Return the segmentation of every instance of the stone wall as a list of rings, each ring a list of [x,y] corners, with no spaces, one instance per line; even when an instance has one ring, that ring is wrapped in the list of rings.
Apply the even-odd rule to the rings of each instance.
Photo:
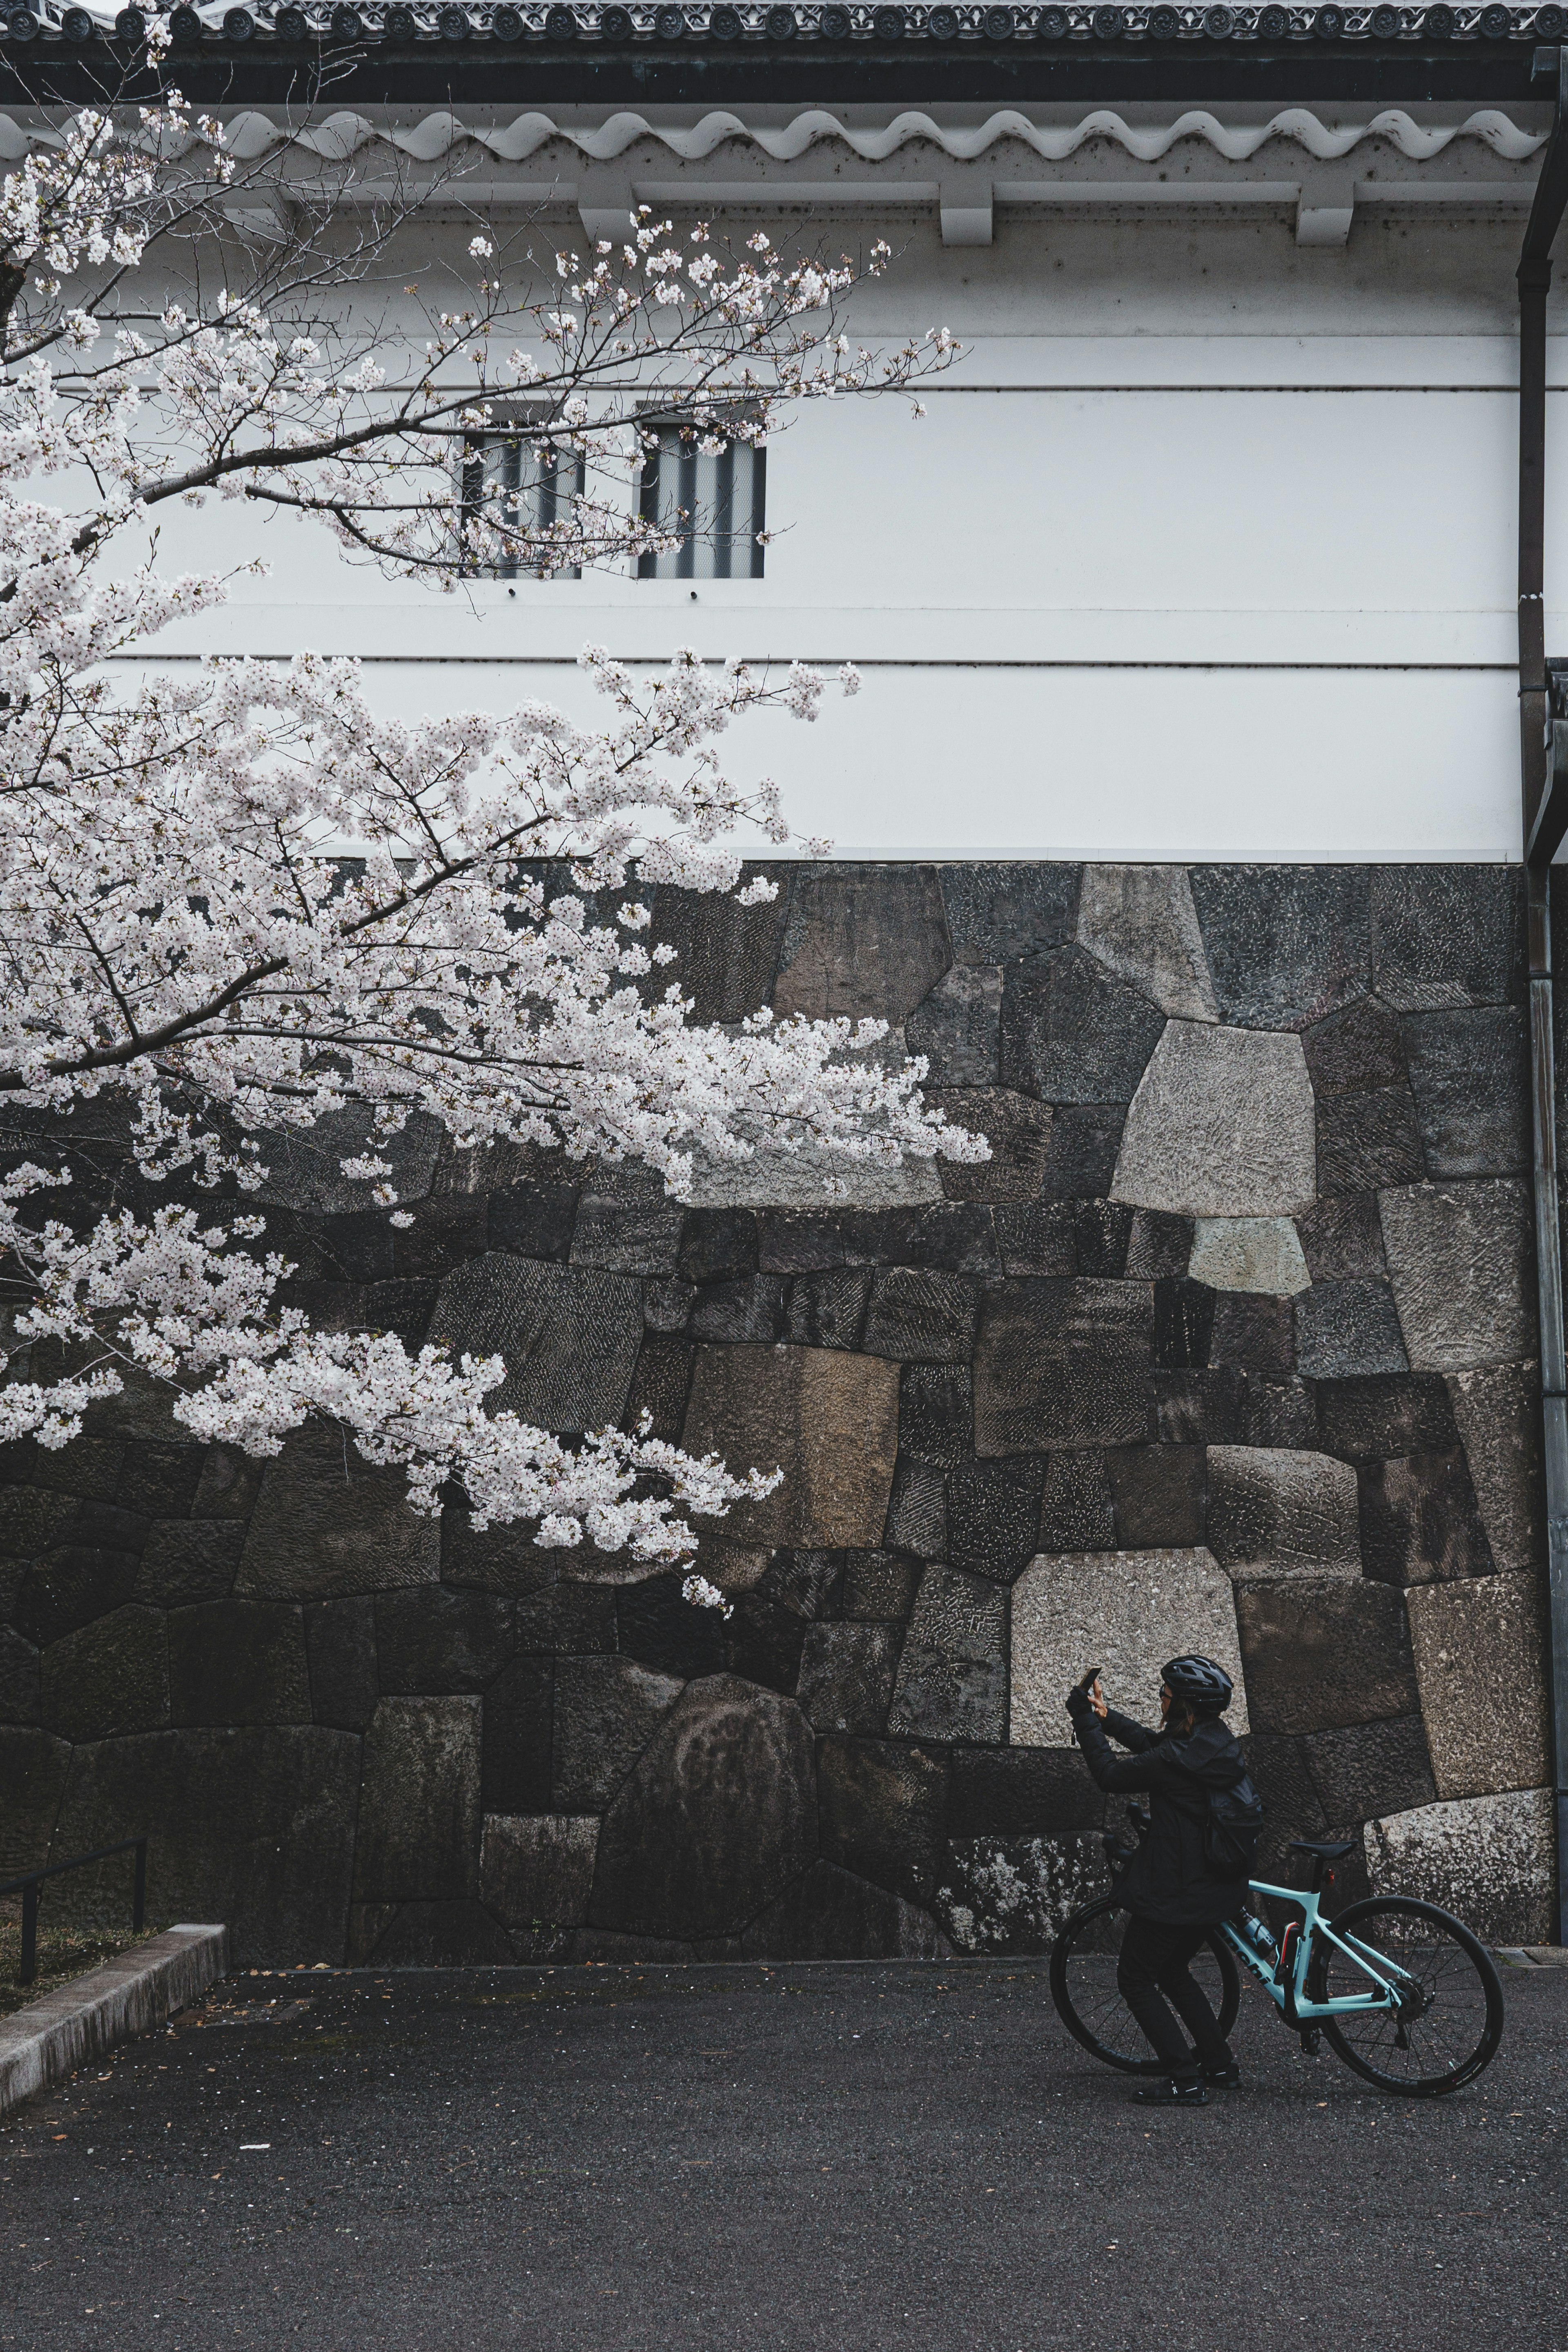
[[[1069,1743],[1062,1692],[1098,1660],[1117,1701],[1149,1716],[1162,1658],[1194,1644],[1228,1663],[1272,1836],[1359,1830],[1375,1883],[1445,1895],[1490,1933],[1545,1935],[1550,1849],[1521,905],[1517,873],[1494,867],[1164,868],[1015,864],[779,869],[779,902],[750,910],[663,894],[655,919],[704,1016],[734,1021],[755,1009],[887,1017],[929,1061],[936,1098],[993,1140],[988,1165],[910,1168],[825,1201],[817,1167],[779,1160],[704,1175],[694,1205],[673,1204],[640,1172],[462,1153],[424,1128],[400,1146],[413,1226],[399,1233],[309,1146],[273,1153],[269,1219],[318,1317],[507,1353],[505,1401],[561,1432],[650,1412],[659,1433],[788,1474],[774,1496],[704,1535],[701,1565],[732,1599],[728,1619],[690,1609],[674,1577],[409,1514],[391,1480],[311,1433],[266,1466],[186,1444],[154,1396],[121,1399],[67,1453],[17,1452],[0,1496],[0,1868],[150,1829],[156,1913],[229,1920],[246,1960],[925,1953],[1033,1947],[1099,1877],[1103,1803]],[[81,1910],[113,1900],[109,1874],[49,1895]]]

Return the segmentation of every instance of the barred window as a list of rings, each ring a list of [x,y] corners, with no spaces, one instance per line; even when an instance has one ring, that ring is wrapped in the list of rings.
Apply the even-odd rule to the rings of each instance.
[[[700,447],[701,436],[686,427],[657,426],[657,447],[647,455],[643,476],[642,511],[643,518],[679,536],[679,544],[666,552],[641,556],[638,572],[643,578],[696,579],[762,578],[765,554],[758,536],[765,528],[765,448],[737,441],[713,454]]]
[[[581,455],[544,447],[520,433],[501,427],[477,436],[461,468],[460,501],[465,547],[472,544],[471,529],[482,520],[497,533],[497,543],[485,551],[483,559],[465,562],[465,576],[501,579],[579,578],[581,568],[575,564],[551,564],[536,559],[542,551],[528,543],[557,524],[571,522],[573,499],[584,494],[585,467]]]

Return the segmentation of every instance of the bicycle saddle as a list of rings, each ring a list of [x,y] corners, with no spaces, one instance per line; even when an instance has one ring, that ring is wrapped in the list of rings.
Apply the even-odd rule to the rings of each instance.
[[[1293,1839],[1288,1842],[1290,1851],[1300,1852],[1330,1862],[1339,1860],[1352,1852],[1359,1842],[1354,1839],[1333,1842],[1324,1842]]]

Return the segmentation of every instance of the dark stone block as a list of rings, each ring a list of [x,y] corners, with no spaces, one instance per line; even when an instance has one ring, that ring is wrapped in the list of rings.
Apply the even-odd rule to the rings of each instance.
[[[149,1832],[148,1909],[153,1919],[222,1919],[229,1925],[231,1964],[237,1967],[342,1961],[345,1948],[361,1750],[357,1737],[309,1726],[156,1732],[79,1748],[73,1759],[56,1831],[59,1852],[76,1853]],[[123,1916],[127,1859],[122,1856],[57,1881],[48,1898],[56,1919],[92,1920]]]
[[[1128,1239],[1125,1273],[1133,1278],[1159,1280],[1185,1276],[1195,1235],[1194,1221],[1188,1217],[1142,1208],[1134,1212]]]
[[[1309,1213],[1296,1220],[1297,1231],[1312,1282],[1380,1277],[1386,1270],[1375,1196],[1370,1193],[1320,1200]]]
[[[875,1273],[863,1341],[867,1352],[897,1360],[967,1364],[972,1351],[979,1307],[980,1286],[975,1277],[897,1266]]]
[[[1042,1199],[1105,1198],[1111,1193],[1126,1114],[1124,1105],[1060,1106],[1052,1116],[1050,1144],[1040,1179],[1040,1192]]]
[[[1490,1006],[1471,1010],[1419,1013],[1406,1019],[1404,1030],[1427,1174],[1435,1180],[1513,1174],[1527,1171],[1531,1163],[1528,1030],[1525,1012],[1516,1007]]]
[[[335,1431],[324,1424],[309,1424],[287,1437],[281,1454],[268,1461],[241,1560],[236,1587],[246,1597],[309,1599],[437,1581],[440,1572],[441,1523],[415,1513],[407,1500],[406,1478],[400,1470],[371,1466]]]
[[[491,1194],[488,1230],[491,1246],[499,1251],[537,1260],[564,1262],[570,1255],[580,1198],[579,1186],[517,1184]]]
[[[822,1852],[828,1859],[920,1902],[935,1890],[941,1862],[943,1824],[947,1809],[948,1770],[940,1754],[921,1748],[832,1737],[821,1741],[818,1756]]]
[[[517,1601],[515,1612],[516,1647],[519,1651],[585,1655],[611,1653],[614,1647],[614,1591],[601,1585],[559,1580],[541,1587]]]
[[[549,1659],[521,1654],[514,1658],[485,1694],[483,1706],[482,1753],[482,1802],[484,1813],[534,1814],[549,1812],[552,1803],[553,1668]]]
[[[791,1696],[796,1692],[809,1623],[797,1611],[759,1591],[742,1592],[733,1603],[734,1614],[724,1625],[724,1662],[727,1670],[743,1679]]]
[[[39,1557],[22,1581],[14,1608],[14,1622],[26,1638],[43,1647],[129,1603],[134,1595],[140,1565],[140,1542],[136,1549],[112,1549],[86,1541],[57,1544]]]
[[[1189,879],[1221,1022],[1270,1030],[1300,1031],[1367,992],[1373,959],[1368,870],[1356,866],[1193,866]]]
[[[476,1529],[467,1507],[459,1501],[448,1500],[441,1520],[441,1583],[453,1588],[467,1587],[514,1596],[530,1595],[552,1585],[559,1575],[559,1554],[534,1543],[532,1522],[507,1522],[484,1529]]]
[[[1423,1453],[1450,1453],[1460,1444],[1448,1388],[1440,1374],[1407,1374],[1396,1377],[1358,1379],[1322,1383],[1318,1390],[1319,1425],[1323,1450],[1354,1460]]]
[[[956,961],[961,964],[1004,964],[1019,958],[1040,955],[1071,940],[1075,929],[1082,868],[1077,864],[1021,861],[1002,863],[975,862],[940,867],[940,883]]]
[[[1296,1351],[1299,1369],[1305,1377],[1333,1381],[1354,1377],[1398,1374],[1407,1371],[1407,1360],[1392,1293],[1385,1280],[1319,1282],[1296,1301]]]
[[[931,1959],[948,1956],[952,1948],[927,1913],[889,1891],[820,1860],[757,1917],[741,1938],[742,1958],[805,1961],[842,1958]]]
[[[34,1485],[17,1484],[0,1490],[0,1557],[28,1559],[50,1548],[74,1517],[79,1503],[72,1494],[52,1492]],[[114,1448],[117,1458],[122,1449]]]
[[[847,1733],[878,1736],[884,1730],[902,1639],[900,1629],[894,1624],[873,1622],[812,1625],[806,1632],[797,1686],[801,1708],[818,1733]]]
[[[757,1589],[805,1620],[811,1621],[836,1615],[841,1594],[845,1553],[806,1549],[781,1549],[773,1554]]]
[[[1495,1565],[1479,1512],[1475,1493],[1462,1451],[1363,1462],[1358,1467],[1361,1548],[1365,1574],[1398,1586],[1491,1574]]]
[[[786,1318],[786,1337],[797,1344],[858,1349],[873,1276],[871,1266],[829,1268],[798,1276],[790,1282]]]
[[[580,1202],[570,1255],[571,1266],[626,1276],[668,1276],[675,1273],[686,1213],[680,1203],[662,1199],[627,1201],[589,1193]]]
[[[444,1281],[431,1325],[431,1340],[446,1345],[454,1354],[502,1355],[507,1376],[489,1399],[493,1410],[510,1409],[536,1425],[561,1433],[591,1430],[617,1422],[624,1407],[640,1343],[643,1303],[640,1286],[625,1274],[535,1263],[491,1253]],[[579,1241],[591,1203],[585,1202],[579,1224]]]
[[[1424,1170],[1415,1101],[1407,1085],[1327,1098],[1318,1103],[1316,1117],[1318,1184],[1322,1194],[1353,1194],[1420,1181]]]
[[[680,1694],[681,1682],[619,1656],[559,1658],[555,1670],[552,1764],[553,1810],[587,1813],[603,1809]]]
[[[208,1448],[191,1511],[194,1518],[248,1520],[259,1492],[265,1465],[235,1449],[214,1445]]]
[[[687,1213],[677,1259],[681,1272],[695,1283],[742,1280],[757,1272],[758,1265],[758,1237],[757,1215],[752,1210],[737,1208],[695,1208]]]
[[[853,1621],[902,1621],[909,1616],[920,1572],[915,1562],[884,1551],[850,1553],[844,1562],[841,1604],[844,1619]]]
[[[814,1860],[818,1843],[812,1736],[801,1711],[789,1700],[725,1674],[690,1685],[610,1808],[601,1828],[590,1917],[601,1928],[655,1935],[704,1937],[736,1932],[772,1901]]]
[[[1291,1298],[1223,1293],[1218,1295],[1208,1357],[1212,1365],[1231,1364],[1247,1370],[1269,1374],[1289,1374],[1295,1369],[1293,1302]]]
[[[1114,1503],[1116,1547],[1123,1550],[1200,1547],[1206,1540],[1206,1481],[1204,1448],[1157,1444],[1110,1451],[1104,1457]]]
[[[1157,1373],[1153,1381],[1159,1440],[1173,1444],[1224,1444],[1312,1449],[1318,1445],[1316,1410],[1312,1391],[1301,1381],[1245,1372],[1229,1366],[1181,1373]]]
[[[170,1711],[176,1727],[306,1723],[311,1720],[312,1706],[301,1610],[286,1604],[217,1600],[172,1611],[168,1622]]]
[[[735,892],[701,893],[661,883],[655,891],[649,944],[674,946],[678,959],[672,966],[656,968],[660,993],[673,980],[694,1003],[693,1018],[702,1024],[739,1022],[768,1003],[789,910],[789,870],[748,864],[742,868],[741,889],[758,878],[776,885],[776,898],[743,907]]]
[[[376,1647],[382,1692],[399,1695],[444,1694],[483,1690],[495,1679],[514,1652],[514,1608],[510,1600],[486,1591],[441,1586],[422,1590],[382,1593],[375,1601]]]
[[[1375,982],[1384,1002],[1403,1013],[1466,1004],[1523,1002],[1526,979],[1522,874],[1517,866],[1418,865],[1374,868],[1372,888]]]
[[[132,1512],[152,1519],[179,1519],[190,1513],[205,1463],[205,1449],[195,1444],[166,1445],[148,1442],[126,1448],[116,1486],[115,1503]]]
[[[365,1735],[353,1880],[354,1900],[368,1903],[449,1900],[478,1895],[482,1701],[472,1696],[443,1696],[382,1697]]]
[[[651,1414],[651,1436],[676,1444],[683,1427],[691,1379],[693,1349],[678,1339],[651,1336],[642,1343],[621,1426],[635,1432],[644,1411]]]
[[[360,1963],[383,1969],[412,1968],[488,1968],[511,1966],[515,1958],[511,1937],[476,1899],[438,1902],[406,1902],[398,1906]]]
[[[440,1286],[434,1277],[424,1279],[402,1279],[369,1285],[365,1297],[364,1326],[372,1330],[391,1333],[414,1354],[423,1345]]]
[[[648,1332],[664,1337],[685,1333],[697,1296],[696,1286],[682,1276],[666,1279],[650,1279],[643,1285],[643,1323]]]
[[[1103,1200],[1078,1203],[1073,1214],[1078,1274],[1092,1277],[1118,1278],[1127,1273],[1127,1260],[1134,1212],[1124,1204]]]
[[[413,1225],[405,1229],[392,1228],[392,1265],[383,1272],[378,1267],[367,1279],[444,1277],[451,1270],[484,1254],[488,1248],[488,1197],[483,1194],[449,1194],[426,1201],[413,1209]]]
[[[1434,1802],[1437,1793],[1425,1730],[1419,1714],[1393,1720],[1364,1724],[1307,1737],[1301,1743],[1327,1821],[1340,1828]]]
[[[901,1460],[896,1467],[884,1532],[887,1544],[924,1560],[941,1560],[947,1557],[947,1514],[946,1479],[942,1469],[934,1464]]]
[[[616,1595],[618,1651],[661,1673],[684,1681],[722,1670],[724,1663],[724,1620],[716,1611],[695,1606],[684,1598],[681,1573],[655,1576],[619,1590]]]
[[[1042,1460],[977,1462],[957,1466],[948,1474],[948,1556],[955,1568],[972,1569],[993,1579],[1009,1581],[1035,1553],[1046,1467]]]
[[[1035,1548],[1038,1552],[1059,1553],[1114,1549],[1116,1539],[1113,1499],[1104,1454],[1096,1448],[1051,1454],[1048,1460]]]
[[[323,1601],[305,1609],[304,1626],[312,1714],[317,1722],[360,1732],[370,1723],[379,1694],[374,1603],[368,1596]]]
[[[1005,1592],[989,1577],[931,1566],[924,1574],[901,1652],[887,1728],[894,1735],[924,1739],[998,1744],[1007,1736],[1007,1601]]]
[[[1003,976],[999,967],[958,963],[949,971],[905,1023],[905,1044],[910,1055],[924,1055],[929,1063],[928,1082],[936,1087],[996,1087],[999,1076],[999,1039]]]
[[[243,1552],[246,1532],[243,1522],[229,1520],[183,1519],[153,1523],[142,1555],[135,1586],[136,1599],[146,1603],[172,1607],[226,1599],[232,1591]]]
[[[1009,965],[1004,977],[1000,1066],[1002,1083],[1054,1104],[1124,1104],[1130,1101],[1165,1025],[1165,1016],[1137,991],[1113,977],[1096,960],[1074,945],[1040,959]]]
[[[1331,1829],[1301,1739],[1253,1731],[1242,1742],[1249,1768],[1265,1808],[1264,1832],[1259,1846],[1259,1874],[1283,1885],[1300,1883],[1301,1857],[1287,1855],[1287,1842],[1292,1837],[1324,1838]]]
[[[800,1212],[779,1209],[758,1213],[758,1260],[760,1270],[785,1273],[809,1272],[841,1266],[846,1260],[841,1214],[831,1212]]]
[[[5,1790],[5,1803],[0,1808],[0,1874],[9,1876],[45,1864],[50,1858],[51,1842],[71,1759],[69,1745],[32,1726],[0,1726],[0,1787]],[[68,1850],[56,1848],[57,1856]]]
[[[899,1458],[950,1467],[970,1457],[973,1452],[974,1393],[972,1373],[957,1367],[909,1365],[901,1373],[898,1438]]]
[[[1207,1285],[1181,1277],[1156,1279],[1153,1292],[1153,1364],[1161,1370],[1186,1370],[1207,1365],[1218,1296]]]
[[[1002,1269],[1009,1275],[1071,1276],[1078,1271],[1074,1202],[1056,1201],[1047,1203],[1024,1203],[998,1206],[993,1213]]]
[[[116,1498],[125,1448],[120,1439],[83,1434],[60,1452],[34,1447],[27,1475],[35,1486],[70,1497],[73,1504],[82,1499],[113,1502]]]
[[[394,1230],[387,1222],[387,1212],[371,1211],[331,1215],[322,1218],[314,1230],[323,1267],[350,1281],[367,1282],[392,1278],[399,1269],[394,1261],[393,1244]],[[269,1230],[269,1240],[277,1238]]]
[[[1027,1277],[989,1286],[984,1296],[975,1362],[976,1450],[986,1455],[1038,1451],[1064,1444],[1137,1442],[1147,1433],[1147,1382],[1153,1338],[1151,1289],[1138,1284]]]
[[[946,1828],[948,1835],[956,1839],[984,1837],[1012,1838],[1097,1831],[1104,1826],[1107,1799],[1093,1782],[1082,1756],[1076,1749],[959,1748],[952,1756]]]
[[[714,1341],[775,1343],[787,1336],[786,1298],[788,1278],[778,1275],[759,1275],[743,1279],[708,1283],[698,1291],[687,1326],[694,1339]]]
[[[1302,1573],[1242,1587],[1238,1592],[1238,1619],[1251,1723],[1260,1731],[1294,1733],[1343,1727],[1417,1712],[1419,1704],[1403,1593],[1384,1583]]]
[[[1313,1449],[1317,1444],[1317,1418],[1312,1391],[1301,1381],[1251,1373],[1241,1375],[1239,1391],[1241,1444],[1257,1446]]]
[[[38,1723],[43,1710],[38,1651],[10,1626],[0,1626],[0,1725],[28,1725]]]
[[[1315,1093],[1321,1098],[1378,1089],[1405,1083],[1406,1065],[1397,1016],[1374,999],[1366,999],[1307,1028],[1302,1045]]]
[[[935,868],[911,864],[845,865],[795,869],[773,1003],[779,1015],[877,1017],[902,1024],[926,996],[953,961]]]
[[[956,1274],[996,1274],[1001,1268],[992,1210],[987,1205],[951,1202],[881,1212],[875,1219],[846,1218],[846,1256],[852,1262],[858,1255],[856,1244],[861,1229],[873,1223],[882,1230],[878,1263]]]
[[[937,1166],[944,1192],[949,1201],[979,1203],[1028,1202],[1039,1194],[1049,1151],[1052,1117],[1050,1108],[1024,1094],[999,1088],[930,1087],[926,1090],[928,1100],[956,1126],[985,1137],[991,1150],[988,1160],[970,1163],[939,1157]]]

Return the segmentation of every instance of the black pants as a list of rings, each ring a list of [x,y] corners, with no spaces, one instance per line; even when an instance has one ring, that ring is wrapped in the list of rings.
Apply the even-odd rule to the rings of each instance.
[[[1189,1972],[1189,1964],[1209,1933],[1207,1927],[1169,1926],[1134,1916],[1128,1920],[1118,1963],[1117,1986],[1130,2011],[1174,2080],[1195,2082],[1201,2070],[1222,2070],[1233,2061],[1205,1995]],[[1194,2050],[1172,2013],[1172,2006],[1193,2038]]]

